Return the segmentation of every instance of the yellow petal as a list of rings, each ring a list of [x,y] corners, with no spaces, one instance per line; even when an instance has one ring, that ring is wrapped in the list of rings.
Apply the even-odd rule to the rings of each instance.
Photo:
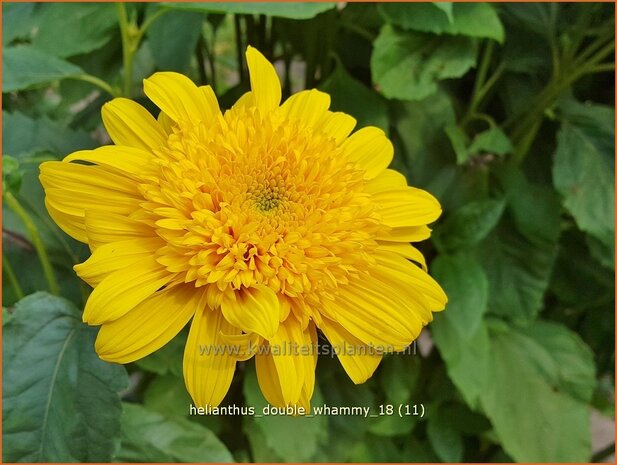
[[[86,212],[85,223],[89,245],[93,250],[104,244],[131,239],[140,238],[149,238],[154,237],[155,233],[150,227],[143,223],[135,220],[127,216],[114,213],[109,213],[102,211],[97,211],[89,210]]]
[[[173,276],[169,273],[151,256],[140,261],[129,268],[111,274],[101,281],[90,295],[84,309],[83,321],[91,325],[98,325],[116,320],[139,304],[169,282]]]
[[[262,393],[267,401],[273,406],[282,407],[286,406],[283,396],[277,370],[275,365],[274,358],[271,354],[258,352],[255,358],[255,363],[258,382]]]
[[[125,98],[116,98],[102,106],[101,112],[104,125],[108,133],[115,144],[148,150],[157,148],[164,144],[166,140],[166,135],[154,118],[145,108],[133,101]]]
[[[158,124],[159,124],[167,135],[172,134],[173,132],[173,127],[175,126],[175,122],[167,115],[163,112],[161,111],[158,116],[157,119]]]
[[[365,170],[365,179],[372,179],[381,173],[392,161],[394,152],[392,144],[381,129],[370,126],[361,129],[350,136],[341,146],[343,151],[343,155],[352,162],[357,164],[359,168]]]
[[[255,48],[248,46],[246,53],[246,57],[250,76],[251,87],[256,106],[265,114],[277,108],[280,103],[281,97],[281,88],[279,78],[273,65]]]
[[[369,193],[374,194],[379,192],[392,190],[397,188],[404,189],[407,187],[407,182],[405,176],[397,171],[391,169],[387,169],[365,184],[364,190]]]
[[[96,352],[105,361],[125,364],[141,359],[162,347],[178,334],[191,318],[195,312],[204,306],[203,292],[197,291],[193,285],[179,285],[157,292],[136,306],[127,313],[116,320],[103,324],[98,334],[95,345]]]
[[[218,349],[225,346],[221,338],[221,334],[233,335],[240,334],[240,330],[229,324],[223,316],[220,311],[207,308],[201,308],[195,313],[191,326],[184,353],[183,370],[186,387],[197,407],[218,406],[224,398],[230,386],[235,369],[236,359],[223,350]]]
[[[246,361],[253,357],[262,343],[262,338],[255,333],[232,334],[232,335],[222,333],[220,335],[222,343],[230,347],[230,355],[239,361]]]
[[[239,328],[248,333],[256,333],[265,338],[269,339],[275,335],[278,329],[279,323],[279,302],[275,293],[267,287],[263,286],[256,286],[254,287],[240,290],[226,297],[223,301],[221,307],[223,314],[229,323]]]
[[[360,340],[354,336],[340,324],[327,318],[323,318],[319,326],[337,354],[338,359],[350,378],[355,384],[359,384],[363,383],[371,377],[382,359],[382,355],[378,353],[372,348],[367,346]]]
[[[444,309],[448,299],[445,293],[439,284],[427,273],[412,263],[411,263],[399,255],[384,251],[379,251],[375,256],[377,263],[377,269],[395,279],[400,279],[402,282],[407,284],[407,288],[413,287],[422,293],[427,300],[432,311],[439,311]]]
[[[45,204],[50,215],[63,231],[82,242],[89,243],[85,222],[85,216],[86,210],[105,212],[114,212],[120,215],[126,216],[139,208],[139,195],[134,181],[110,172],[103,167],[82,165],[54,161],[41,164],[40,169],[40,179],[45,191]]]
[[[47,197],[45,199],[45,206],[50,216],[59,227],[68,235],[78,241],[83,243],[88,244],[88,236],[87,236],[85,224],[83,216],[65,213],[57,209],[50,203]]]
[[[255,102],[253,93],[249,91],[245,93],[233,104],[232,109],[245,109],[250,108],[255,106]]]
[[[309,348],[310,352],[305,355],[301,353],[302,360],[304,368],[304,380],[300,398],[298,402],[307,412],[310,412],[310,402],[313,395],[315,383],[315,373],[317,361],[317,333],[315,325],[313,322],[309,322],[309,323],[303,332],[303,347]]]
[[[441,215],[441,207],[437,199],[427,192],[423,190],[411,187],[405,189],[384,191],[373,194],[373,199],[379,206],[379,212],[382,222],[391,227],[404,227],[425,225],[433,222]]]
[[[323,92],[313,89],[311,90],[305,90],[297,93],[288,98],[281,106],[280,111],[283,116],[291,120],[295,120],[301,122],[301,124],[309,127],[313,127],[325,117],[330,104],[330,96]]]
[[[422,269],[426,272],[427,270],[426,260],[421,252],[410,244],[406,243],[388,242],[381,242],[379,245],[378,250],[393,252],[406,258],[412,260],[420,265]]]
[[[315,129],[324,133],[335,139],[336,144],[342,143],[349,135],[353,130],[356,125],[356,119],[351,116],[341,112],[332,112],[328,111],[326,114],[315,127]]]
[[[371,344],[385,351],[393,350],[398,351],[402,350],[416,338],[422,327],[421,321],[408,313],[406,303],[385,284],[369,279],[353,279],[346,285],[339,286],[335,301],[324,302],[323,315],[339,323],[349,332],[366,344]]]
[[[144,80],[144,91],[148,98],[153,102],[167,115],[176,122],[186,122],[197,123],[201,121],[208,121],[215,115],[212,111],[212,106],[204,91],[199,89],[190,79],[181,74],[173,72],[157,72],[149,78]]]
[[[130,175],[134,178],[140,178],[149,171],[152,167],[151,161],[153,157],[151,152],[137,148],[120,146],[105,146],[92,150],[87,150],[75,152],[64,158],[63,162],[83,161],[90,162],[114,171],[121,171],[123,175]]]
[[[432,230],[425,225],[420,226],[402,227],[396,227],[392,228],[388,231],[378,234],[376,238],[381,241],[396,242],[417,242],[425,240],[429,238]]]
[[[106,244],[96,249],[93,253],[84,263],[75,265],[74,269],[79,277],[95,288],[104,278],[110,274],[120,270],[126,269],[147,257],[153,256],[157,249],[163,246],[165,243],[158,238],[138,238]]]
[[[285,405],[295,405],[298,401],[300,397],[304,383],[305,370],[304,363],[305,356],[300,354],[304,343],[304,337],[302,329],[299,322],[294,318],[288,318],[286,321],[280,324],[277,333],[269,341],[270,350],[276,369],[283,399]]]
[[[220,109],[218,101],[214,92],[210,84],[205,86],[200,86],[199,89],[202,94],[203,94],[206,105],[204,112],[209,115],[212,116],[216,115],[220,113]]]

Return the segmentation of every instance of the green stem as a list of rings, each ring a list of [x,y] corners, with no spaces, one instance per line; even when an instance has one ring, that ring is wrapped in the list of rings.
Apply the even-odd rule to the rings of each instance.
[[[205,41],[203,37],[204,36],[200,36],[197,42],[196,47],[196,56],[198,64],[198,70],[200,82],[203,85],[207,84],[208,81],[206,67],[206,57],[204,52],[205,46]]]
[[[3,198],[9,208],[16,213],[24,224],[29,234],[34,247],[37,252],[40,261],[47,281],[50,292],[55,295],[59,295],[59,286],[52,266],[48,255],[37,228],[32,219],[16,198],[10,192],[6,191],[3,194]]]
[[[141,26],[138,32],[135,37],[136,43],[139,44],[143,36],[153,23],[157,20],[162,16],[172,10],[168,9],[159,9],[154,13],[147,18]]]
[[[70,77],[71,79],[79,80],[90,83],[98,87],[115,98],[118,94],[108,83],[101,79],[91,75],[84,74],[82,75],[78,75]]]
[[[15,293],[17,300],[21,300],[25,295],[18,281],[11,265],[7,257],[2,253],[2,262],[3,270],[11,285]]]
[[[133,60],[136,49],[134,47],[134,42],[131,35],[131,25],[128,19],[126,8],[124,3],[116,3],[121,34],[123,53],[123,71],[124,75],[123,88],[123,95],[129,99],[131,91],[133,64]]]
[[[234,25],[235,35],[236,49],[238,64],[238,70],[240,78],[241,83],[245,83],[244,56],[243,49],[241,19],[240,15],[236,14],[234,16]]]

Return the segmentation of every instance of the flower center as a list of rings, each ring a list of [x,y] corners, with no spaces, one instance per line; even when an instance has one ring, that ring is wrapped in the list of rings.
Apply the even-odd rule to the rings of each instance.
[[[193,282],[197,287],[209,286],[210,305],[216,305],[224,293],[260,283],[290,297],[324,296],[337,285],[362,272],[372,260],[375,232],[381,228],[371,196],[363,192],[365,182],[362,173],[345,160],[333,139],[296,121],[283,120],[276,113],[264,118],[254,109],[232,109],[207,126],[177,128],[169,137],[167,147],[157,152],[158,175],[151,183],[140,186],[146,202],[142,206],[158,234],[168,243],[158,251],[156,259],[183,282]]]

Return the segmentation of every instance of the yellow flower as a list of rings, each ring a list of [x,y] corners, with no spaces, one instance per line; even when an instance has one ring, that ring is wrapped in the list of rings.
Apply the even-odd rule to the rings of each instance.
[[[267,400],[274,405],[309,405],[315,380],[317,328],[326,336],[353,382],[362,383],[372,375],[386,350],[402,351],[448,300],[439,285],[427,274],[424,258],[409,242],[425,240],[431,234],[427,225],[437,219],[441,211],[438,201],[427,192],[408,186],[403,175],[387,168],[393,157],[393,146],[380,128],[366,127],[351,134],[356,120],[343,113],[329,111],[330,96],[317,90],[300,91],[281,104],[281,86],[273,66],[253,47],[246,52],[252,88],[229,110],[223,113],[210,86],[197,87],[183,75],[162,71],[143,81],[145,93],[161,110],[157,120],[135,102],[119,97],[102,107],[103,122],[115,145],[71,154],[62,161],[42,163],[40,178],[46,193],[46,206],[51,216],[66,233],[91,247],[92,256],[74,269],[93,288],[82,317],[89,325],[101,325],[95,348],[102,359],[128,364],[166,345],[192,319],[184,356],[184,382],[197,406],[216,406],[222,401],[230,385],[237,361],[255,356],[259,384]]]

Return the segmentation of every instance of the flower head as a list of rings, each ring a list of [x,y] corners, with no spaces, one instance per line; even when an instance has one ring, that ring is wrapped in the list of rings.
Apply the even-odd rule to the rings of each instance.
[[[95,348],[102,359],[128,364],[166,345],[191,320],[184,358],[184,373],[187,389],[198,406],[217,406],[227,393],[237,361],[255,356],[259,383],[267,400],[274,405],[309,404],[315,379],[317,329],[326,336],[353,382],[362,383],[373,374],[385,350],[403,351],[432,319],[432,312],[445,308],[446,295],[427,273],[424,258],[410,243],[430,237],[428,225],[440,216],[440,205],[428,192],[408,186],[403,175],[387,168],[393,157],[393,146],[381,130],[370,126],[352,133],[356,121],[347,114],[329,111],[330,96],[317,90],[300,91],[281,104],[281,87],[274,68],[255,48],[246,51],[252,88],[230,109],[222,113],[210,86],[198,87],[182,74],[159,72],[144,81],[144,92],[161,110],[157,121],[139,104],[119,97],[102,107],[103,122],[115,145],[73,153],[60,162],[45,162],[40,168],[49,214],[67,234],[91,246],[92,256],[74,268],[79,276],[94,287],[82,315],[86,324],[101,325]]]

